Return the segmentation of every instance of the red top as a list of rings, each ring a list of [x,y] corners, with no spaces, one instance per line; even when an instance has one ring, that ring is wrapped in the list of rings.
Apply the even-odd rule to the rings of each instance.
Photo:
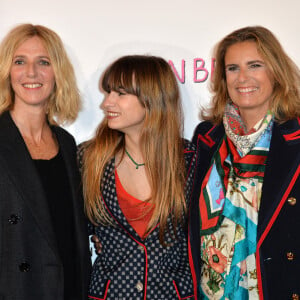
[[[150,220],[153,212],[153,207],[151,210],[151,203],[147,202],[137,199],[128,193],[126,191],[123,187],[121,183],[116,170],[115,169],[116,189],[119,205],[122,211],[128,222],[133,228],[141,238],[146,238],[145,234]]]

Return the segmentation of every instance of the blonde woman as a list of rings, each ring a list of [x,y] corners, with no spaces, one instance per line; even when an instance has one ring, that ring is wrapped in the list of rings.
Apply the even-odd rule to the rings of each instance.
[[[81,104],[75,80],[73,69],[65,51],[62,42],[56,33],[44,26],[28,24],[22,24],[12,29],[3,40],[0,46],[0,217],[1,221],[0,232],[1,239],[0,258],[0,298],[15,300],[34,300],[43,299],[53,300],[86,299],[90,263],[86,225],[83,209],[83,201],[80,192],[80,177],[76,161],[76,145],[73,137],[58,125],[75,120]]]
[[[105,72],[102,79],[102,88],[105,92],[105,98],[101,106],[106,116],[99,126],[94,138],[86,143],[79,152],[82,163],[83,184],[86,212],[102,245],[101,251],[94,263],[89,292],[89,299],[194,299],[194,292],[191,271],[188,260],[186,218],[193,175],[194,151],[189,142],[182,140],[182,117],[178,86],[174,75],[168,63],[161,58],[152,56],[125,56],[112,63]]]
[[[300,81],[299,69],[286,54],[274,34],[266,28],[259,26],[239,28],[225,37],[218,43],[215,54],[216,64],[212,88],[213,96],[210,109],[203,112],[204,121],[197,126],[193,140],[197,146],[198,156],[195,189],[193,195],[193,204],[191,220],[191,246],[199,287],[199,299],[299,299],[300,295],[299,273],[300,239],[299,233],[300,223],[300,178],[300,97],[299,93]]]

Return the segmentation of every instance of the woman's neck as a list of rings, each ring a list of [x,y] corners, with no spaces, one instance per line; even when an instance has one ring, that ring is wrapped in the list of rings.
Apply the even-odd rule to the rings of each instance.
[[[250,112],[240,112],[240,115],[243,122],[246,128],[247,132],[248,132],[260,121],[264,118],[267,112],[254,112],[248,111]]]
[[[140,138],[138,137],[133,137],[125,135],[125,148],[132,157],[134,157],[134,160],[138,162],[144,162],[144,160],[141,149],[140,144]]]
[[[53,158],[58,152],[59,147],[56,138],[52,132],[50,126],[48,125],[45,113],[24,113],[20,113],[13,109],[10,113],[23,138],[23,139],[32,158],[33,159],[43,159],[47,160]]]
[[[14,109],[10,111],[11,116],[22,135],[24,137],[32,140],[36,142],[37,144],[42,139],[46,132],[50,129],[47,122],[46,115],[44,111],[22,111],[15,109]]]

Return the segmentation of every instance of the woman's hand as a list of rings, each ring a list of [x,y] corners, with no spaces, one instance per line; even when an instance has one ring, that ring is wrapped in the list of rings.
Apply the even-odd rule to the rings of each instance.
[[[93,242],[95,248],[95,252],[98,254],[100,254],[102,249],[102,246],[98,237],[96,236],[98,235],[93,235],[91,238],[91,242]]]

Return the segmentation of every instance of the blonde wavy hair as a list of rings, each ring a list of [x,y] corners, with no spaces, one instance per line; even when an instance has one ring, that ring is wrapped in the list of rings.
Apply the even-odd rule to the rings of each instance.
[[[10,79],[10,72],[14,54],[17,48],[25,41],[35,36],[39,37],[48,53],[55,77],[55,87],[48,101],[47,113],[49,124],[60,124],[73,122],[76,118],[81,108],[81,101],[73,68],[65,50],[62,42],[59,36],[53,31],[46,27],[40,25],[22,24],[12,29],[1,42],[0,47],[0,114],[13,108],[14,102],[14,92],[11,86]]]
[[[202,111],[201,116],[204,120],[208,120],[214,123],[221,123],[226,105],[229,100],[229,96],[226,83],[225,62],[226,51],[231,45],[247,41],[252,41],[256,43],[257,49],[267,66],[270,73],[274,80],[274,84],[273,97],[270,108],[274,115],[277,122],[281,123],[300,116],[300,96],[299,92],[300,82],[300,75],[299,70],[295,63],[286,54],[278,40],[270,30],[260,26],[253,26],[251,27],[245,27],[232,32],[224,38],[216,45],[214,53],[215,60],[215,66],[213,78],[210,84],[210,89],[213,95],[211,103],[211,107]]]
[[[167,228],[168,216],[172,215],[173,232],[176,237],[176,227],[184,215],[186,208],[184,196],[185,171],[184,150],[182,135],[182,111],[178,85],[175,77],[168,63],[160,57],[139,55],[123,56],[110,65],[102,77],[102,89],[107,92],[123,89],[130,94],[136,95],[146,111],[141,137],[142,153],[145,160],[146,171],[150,182],[152,193],[151,200],[154,210],[148,228],[149,233],[159,222],[160,228],[160,242],[164,245],[164,235]],[[85,199],[85,207],[87,215],[93,223],[112,224],[111,219],[107,212],[101,197],[101,182],[105,185],[104,170],[108,162],[119,152],[124,153],[125,142],[123,133],[109,128],[105,118],[97,129],[95,137],[87,143],[83,158],[83,188]]]

